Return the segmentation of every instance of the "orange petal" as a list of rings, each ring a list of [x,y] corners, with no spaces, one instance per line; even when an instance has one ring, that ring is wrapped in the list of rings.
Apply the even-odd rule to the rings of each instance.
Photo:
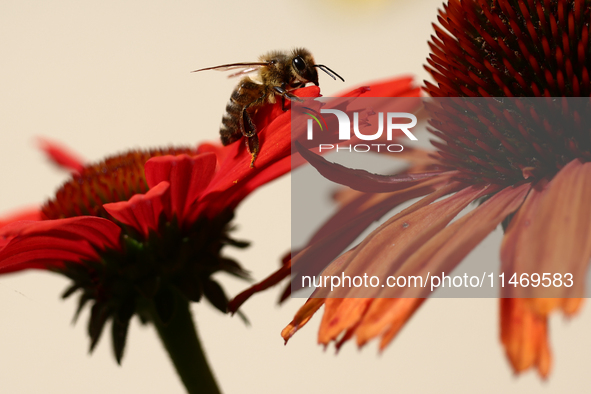
[[[508,216],[519,208],[531,186],[527,183],[517,187],[508,187],[497,193],[477,208],[460,218],[433,237],[416,251],[395,274],[404,276],[415,275],[426,277],[428,272],[434,275],[444,272],[451,272],[462,259]],[[416,297],[418,288],[408,286],[409,293],[404,296],[412,295]],[[387,295],[391,290],[386,289],[382,294]],[[420,293],[420,295],[427,295],[427,293]]]
[[[310,298],[298,311],[295,316],[291,323],[282,330],[281,335],[284,339],[286,343],[298,330],[306,324],[315,313],[324,303],[326,299],[318,298]]]
[[[554,274],[561,274],[563,279],[566,273],[572,274],[573,287],[558,286],[542,287],[518,287],[510,295],[520,297],[531,297],[530,304],[537,313],[545,315],[560,305],[565,312],[576,310],[576,301],[567,301],[560,298],[578,298],[584,296],[584,280],[591,255],[591,177],[591,163],[582,164],[579,160],[574,160],[564,167],[549,183],[541,182],[531,191],[524,204],[512,220],[504,237],[501,250],[502,270],[506,273],[515,272],[519,277],[521,273],[537,273],[541,276],[548,272],[554,281]]]
[[[440,201],[430,204],[445,188],[428,196],[386,222],[372,233],[356,248],[344,270],[344,275],[352,277],[360,275],[377,276],[384,279],[391,272],[397,269],[422,245],[442,229],[463,209],[472,201],[480,196],[487,187],[469,187],[464,189],[452,196]],[[320,292],[321,296],[340,297],[377,297],[378,288],[354,287],[341,287],[326,295],[327,291]],[[416,210],[415,206],[421,207]]]
[[[380,351],[386,347],[405,324],[426,299],[424,298],[382,298],[380,299],[375,299],[370,312],[364,318],[362,323],[356,332],[358,346],[363,346],[370,340],[381,334]],[[385,324],[380,324],[383,322],[388,322]]]
[[[528,184],[515,188],[509,187],[496,194],[479,207],[439,232],[409,257],[395,274],[404,276],[415,275],[426,277],[427,272],[437,275],[441,272],[449,272],[508,215],[520,206],[529,188]],[[423,298],[383,298],[375,301],[368,310],[357,330],[357,340],[360,345],[377,336],[382,334],[381,348],[385,347],[395,336],[403,325],[412,315],[423,302]],[[391,290],[382,290],[380,294],[386,297],[391,294]],[[412,295],[415,288],[409,288]],[[427,293],[413,293],[416,294],[427,295]]]
[[[318,335],[318,342],[327,345],[330,341],[334,340],[343,332],[357,325],[361,320],[369,306],[375,300],[371,298],[326,298],[325,309]]]
[[[431,203],[459,186],[451,184],[426,197],[388,221],[373,232],[357,247],[341,257],[327,267],[322,276],[336,274],[338,270],[344,275],[352,277],[362,275],[383,277],[390,270],[401,264],[414,250],[444,227],[467,205],[481,194],[485,187],[467,188],[440,202]],[[325,344],[338,338],[345,331],[345,338],[352,334],[349,330],[367,320],[363,317],[368,309],[375,311],[376,303],[381,306],[394,300],[376,300],[369,298],[379,290],[371,288],[342,287],[332,291],[327,288],[316,288],[315,295],[326,298],[326,307],[319,331],[319,342]],[[351,298],[342,298],[341,294]],[[361,253],[357,253],[361,249],[365,250]],[[397,248],[392,248],[393,243]]]
[[[337,211],[313,236],[305,249],[296,254],[293,258],[294,273],[298,275],[293,277],[292,290],[296,290],[301,287],[301,276],[316,276],[370,225],[394,207],[413,198],[419,197],[432,192],[439,187],[441,191],[433,193],[428,197],[413,205],[412,209],[404,210],[405,214],[435,200],[443,195],[459,189],[459,183],[454,183],[452,187],[442,187],[449,179],[445,176],[441,176],[440,179],[430,179],[425,182],[397,192],[374,194],[361,194],[355,199]],[[335,265],[334,261],[331,265]]]
[[[500,304],[501,341],[505,348],[506,354],[515,372],[519,373],[532,367],[536,367],[539,373],[542,377],[546,377],[550,371],[551,363],[551,353],[547,337],[547,318],[539,315],[531,311],[527,299],[519,299],[501,298]]]
[[[315,312],[325,303],[326,299],[316,296],[317,291],[316,290],[303,306],[299,309],[291,323],[283,329],[281,336],[287,341],[302,327],[307,323]],[[354,249],[345,253],[335,260],[330,266],[326,268],[323,274],[328,275],[332,275],[335,271],[339,269],[342,262],[347,259]],[[330,306],[328,310],[329,316],[334,307],[338,303],[339,299],[332,299],[329,303]]]
[[[568,316],[574,315],[575,314],[579,311],[581,307],[583,302],[583,298],[566,298],[568,299],[563,299],[562,306],[563,312]]]

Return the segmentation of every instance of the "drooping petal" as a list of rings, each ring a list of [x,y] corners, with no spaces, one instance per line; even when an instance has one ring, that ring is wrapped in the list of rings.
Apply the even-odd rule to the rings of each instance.
[[[496,193],[485,202],[444,229],[419,248],[403,265],[396,275],[407,275],[411,273],[423,275],[429,272],[437,274],[443,272],[451,272],[460,261],[508,216],[519,208],[531,187],[529,183],[514,187],[510,186]],[[494,187],[489,190],[494,193]],[[387,290],[380,293],[387,294]]]
[[[483,204],[445,228],[429,240],[407,259],[398,271],[389,273],[393,275],[426,277],[427,271],[436,276],[444,272],[451,272],[460,261],[494,229],[499,225],[506,216],[518,209],[529,189],[529,185],[525,184],[516,188],[508,187],[496,194]],[[415,302],[398,302],[382,301],[371,306],[357,332],[358,344],[363,344],[375,336],[382,334],[382,349],[393,338],[395,333],[400,329],[401,313],[408,317],[423,303],[417,298]],[[404,297],[413,296],[427,296],[431,290],[426,286],[423,291],[416,292],[414,288],[410,288],[406,291],[393,293]],[[392,290],[380,290],[378,296],[387,297],[392,294]]]
[[[445,228],[441,229],[467,203],[484,191],[494,191],[494,189],[476,188],[459,193],[440,202],[431,204],[393,221],[356,248],[356,254],[351,254],[349,263],[341,264],[342,275],[352,277],[361,273],[382,278],[388,275],[426,277],[427,272],[437,275],[442,272],[449,272],[489,233],[508,215],[520,206],[529,188],[529,184],[516,188],[509,187],[496,194],[476,209]],[[342,301],[329,303],[327,298],[325,314],[319,333],[319,342],[325,344],[338,339],[342,334],[346,337],[356,336],[358,345],[362,346],[370,340],[381,335],[380,349],[385,348],[406,322],[422,304],[429,291],[428,286],[421,292],[395,291],[379,287],[373,292],[367,289],[342,287],[343,291],[337,290],[329,292],[325,289],[316,292],[318,296],[336,297]],[[393,254],[386,251],[391,244],[400,251]],[[407,227],[395,225],[402,220]],[[397,229],[399,230],[389,234],[388,229]],[[341,338],[338,347],[344,342]],[[399,296],[406,298],[391,298]]]
[[[309,298],[306,302],[298,311],[291,322],[282,330],[281,335],[286,343],[298,330],[304,326],[325,302],[325,298]]]
[[[437,202],[432,202],[450,189],[457,188],[458,184],[452,184],[433,193],[393,217],[379,227],[363,240],[346,264],[344,274],[352,277],[358,275],[366,273],[370,276],[384,277],[402,268],[407,260],[423,245],[440,231],[462,210],[472,201],[491,189],[487,185],[468,187],[451,196]],[[342,287],[329,294],[333,297],[364,297],[377,296],[379,291],[366,288]]]
[[[313,166],[314,166],[323,177],[333,182],[350,187],[355,190],[371,193],[391,192],[403,189],[422,182],[426,179],[439,176],[442,172],[434,172],[417,174],[387,175],[374,174],[360,169],[352,169],[333,162],[328,161],[321,156],[314,153],[306,149],[296,141],[295,144],[300,154]]]
[[[349,331],[353,334],[358,326],[362,318],[371,304],[375,301],[373,298],[325,298],[325,308],[318,334],[318,343],[328,345],[331,341],[336,340],[341,333]]]
[[[395,206],[409,200],[429,193],[440,184],[447,182],[447,176],[440,179],[434,179],[398,192],[377,194],[373,195],[364,194],[345,205],[328,220],[315,234],[304,249],[296,254],[295,258],[296,266],[292,267],[292,260],[289,261],[289,267],[283,266],[265,279],[239,294],[230,304],[237,308],[251,296],[274,285],[292,273],[292,278],[295,282],[288,286],[281,299],[282,302],[291,292],[292,288],[300,288],[300,279],[304,276],[316,276],[331,261],[340,253],[362,232],[372,223]]]
[[[400,298],[398,299],[378,299],[380,300],[384,300],[385,302],[394,301],[392,305],[388,308],[392,315],[389,326],[382,334],[379,346],[380,350],[384,350],[387,346],[394,338],[402,328],[410,319],[427,298]],[[362,346],[371,338],[363,336],[363,331],[360,331],[357,337],[357,346]]]
[[[163,181],[150,189],[146,194],[136,194],[128,201],[116,202],[103,205],[106,211],[117,220],[134,228],[145,237],[148,237],[149,231],[156,231],[158,227],[160,215],[164,212],[169,220],[171,215],[170,206],[170,183]]]
[[[584,297],[584,281],[591,255],[591,163],[582,164],[578,159],[567,164],[549,183],[541,182],[531,191],[524,204],[511,221],[504,237],[501,249],[501,256],[503,273],[516,272],[519,278],[522,273],[532,274],[537,273],[542,277],[546,272],[553,282],[555,273],[561,276],[566,285],[565,274],[572,274],[572,286],[508,287],[506,297],[532,297],[528,303],[538,314],[545,315],[558,306],[572,313],[574,303],[564,299]]]
[[[479,196],[486,187],[467,188],[448,198],[437,203],[430,203],[440,195],[441,191],[432,194],[392,218],[370,234],[355,250],[341,268],[342,275],[336,276],[353,277],[363,275],[385,278],[389,272],[398,269],[410,255],[449,223],[465,206]],[[331,320],[324,318],[319,333],[319,340],[325,344],[338,338],[340,334],[365,321],[365,311],[376,311],[371,300],[368,304],[362,299],[371,299],[378,296],[378,290],[373,288],[357,288],[352,287],[340,287],[333,291],[327,288],[317,289],[318,297],[347,298],[331,312]],[[378,335],[386,324],[384,318],[390,316],[379,313],[372,313],[369,326],[373,324],[377,316],[380,320],[379,330],[372,336]],[[364,314],[350,314],[351,309],[360,311],[359,306],[363,308]],[[329,266],[333,272],[334,267]],[[327,275],[323,272],[321,276]]]
[[[60,167],[76,174],[81,173],[84,167],[84,161],[76,154],[68,150],[62,146],[45,138],[38,138],[38,142],[40,147],[48,156],[52,162]]]
[[[146,162],[145,167],[146,179],[149,187],[152,188],[164,181],[169,183],[171,210],[172,213],[177,215],[179,222],[183,222],[191,207],[198,199],[207,187],[214,176],[216,165],[216,158],[214,154],[209,153],[206,153],[191,157],[187,155],[154,157]]]
[[[298,279],[305,275],[313,277],[317,275],[369,226],[394,207],[409,200],[429,194],[438,188],[443,191],[452,192],[456,190],[441,187],[448,181],[448,177],[443,176],[432,178],[420,184],[412,186],[406,189],[390,193],[368,194],[362,194],[339,209],[312,237],[304,249],[298,252],[294,258],[293,272],[298,274],[292,276],[292,289],[298,289],[301,284]],[[435,198],[441,193],[435,193],[431,198]],[[413,205],[418,209],[419,205]]]
[[[339,314],[339,306],[343,304],[347,311],[352,303],[353,309],[361,304],[363,310],[368,304],[362,299],[349,298],[342,301],[330,301],[330,307],[328,307],[328,317],[324,317],[319,334],[319,341],[325,344],[335,339],[343,332],[355,326],[361,321],[363,314]],[[290,324],[283,330],[282,335],[286,341],[305,325],[311,317],[324,302],[329,300],[342,299],[335,294],[329,299],[330,291],[324,288],[317,288],[307,304],[300,309]],[[386,222],[367,237],[366,241],[376,236],[384,228],[401,219],[415,215],[423,209],[429,208],[431,203],[442,196],[454,191],[459,185],[455,184],[444,187],[419,201]],[[323,271],[321,276],[328,276],[344,272],[365,242],[340,256]],[[475,197],[471,194],[467,197],[465,191],[460,199],[463,203],[455,207],[458,212]],[[440,209],[431,211],[440,213],[444,211]],[[448,222],[455,215],[449,215]],[[345,274],[351,276],[351,270]],[[476,196],[481,191],[476,191]]]
[[[282,335],[286,341],[308,322],[312,316],[328,298],[325,297],[329,295],[327,290],[323,288],[317,288],[306,304],[299,310],[290,324],[282,331]],[[360,322],[363,315],[356,315],[350,314],[342,319],[338,318],[333,322],[322,325],[319,334],[319,340],[325,344],[334,339],[344,330],[348,330],[355,326]],[[460,185],[456,184],[452,184],[442,188],[419,201],[386,222],[381,227],[387,226],[394,221],[398,220],[402,217],[407,216],[431,203],[442,196],[455,191]],[[359,245],[340,256],[324,269],[322,276],[332,275],[344,270],[350,263]],[[330,306],[330,310],[336,312],[340,303],[331,301]],[[344,300],[345,303],[351,303],[356,304],[364,301],[358,301],[359,299],[352,298]],[[303,257],[307,252],[307,248],[300,253]],[[377,233],[379,229],[373,231],[368,238]],[[323,322],[326,322],[328,318],[323,318]],[[331,299],[338,299],[336,296]],[[332,312],[328,315],[333,316]]]
[[[513,368],[516,373],[522,372],[532,367],[536,367],[541,377],[547,377],[549,373],[551,365],[551,353],[548,338],[548,326],[547,317],[539,315],[531,310],[527,299],[522,299],[500,298],[500,311],[501,341],[505,349],[506,354]]]
[[[291,270],[291,258],[286,263],[281,266],[281,268],[265,279],[242,292],[229,302],[227,308],[229,312],[234,313],[240,308],[240,306],[254,294],[265,290],[275,285],[290,274]]]
[[[328,299],[320,297],[316,297],[314,293],[297,312],[292,321],[282,330],[281,335],[284,339],[286,343],[298,330],[302,328]],[[337,272],[342,267],[342,263],[346,261],[354,250],[354,249],[339,256],[324,272],[325,275],[330,275]]]
[[[79,262],[83,260],[87,260],[96,259],[98,256],[94,248],[84,240],[74,240],[57,237],[40,235],[23,238],[15,238],[9,241],[0,252],[0,272],[10,272],[35,267],[42,265],[47,268],[60,266],[65,261]]]

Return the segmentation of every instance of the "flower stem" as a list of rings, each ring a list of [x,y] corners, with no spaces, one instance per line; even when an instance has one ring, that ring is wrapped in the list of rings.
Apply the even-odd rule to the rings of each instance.
[[[150,308],[153,322],[161,340],[171,359],[188,393],[200,393],[204,394],[220,392],[212,372],[205,357],[191,314],[189,302],[177,293],[175,303],[175,309],[170,321],[164,324],[158,315],[153,303]]]

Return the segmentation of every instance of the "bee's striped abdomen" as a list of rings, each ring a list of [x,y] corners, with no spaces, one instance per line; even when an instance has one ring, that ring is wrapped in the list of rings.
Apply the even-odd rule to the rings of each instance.
[[[245,109],[250,106],[259,105],[262,97],[264,97],[264,87],[247,77],[242,79],[232,94],[230,99],[227,104],[225,113],[222,118],[222,123],[220,127],[220,133],[222,144],[225,145],[231,144],[239,139],[245,134],[251,133],[251,129],[246,131],[240,128],[240,119],[244,114]],[[245,127],[249,127],[247,124]]]
[[[223,116],[220,128],[220,133],[222,144],[225,145],[231,144],[231,143],[236,141],[242,137],[242,133],[239,129],[239,117],[241,116],[242,108],[239,104],[237,104],[231,97],[226,106],[226,111]]]

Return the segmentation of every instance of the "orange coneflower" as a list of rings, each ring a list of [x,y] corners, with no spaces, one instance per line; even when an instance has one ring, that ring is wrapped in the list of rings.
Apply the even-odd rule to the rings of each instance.
[[[495,228],[503,223],[505,234],[501,248],[502,269],[515,272],[541,272],[559,267],[583,278],[591,256],[591,136],[589,126],[577,121],[581,114],[561,100],[556,106],[564,105],[563,124],[555,128],[544,113],[527,112],[527,121],[544,125],[538,132],[491,108],[489,112],[471,108],[467,116],[480,117],[490,127],[478,128],[469,123],[457,128],[453,123],[465,115],[458,114],[452,122],[433,107],[429,110],[432,132],[441,139],[436,142],[428,177],[402,176],[383,180],[380,185],[388,192],[381,197],[360,193],[349,198],[339,212],[354,208],[348,220],[365,225],[392,207],[417,196],[426,196],[388,220],[358,245],[332,262],[322,274],[372,272],[392,275],[450,271]],[[581,1],[452,0],[445,4],[430,44],[432,52],[427,67],[437,84],[426,82],[426,90],[432,97],[514,97],[589,96],[591,89],[589,78],[591,55],[589,36],[591,5]],[[287,340],[302,327],[321,306],[325,305],[318,341],[324,345],[336,340],[337,347],[354,337],[360,347],[373,338],[381,337],[380,348],[386,347],[423,302],[425,298],[388,298],[388,290],[376,289],[374,293],[341,290],[319,292],[308,300],[281,334]],[[551,359],[547,335],[547,314],[559,307],[566,315],[576,312],[581,304],[582,286],[574,290],[563,287],[550,298],[505,298],[501,300],[501,341],[516,373],[534,366],[543,377],[549,374]],[[309,152],[301,151],[324,176],[350,185],[370,184],[373,178],[332,164]],[[343,230],[334,226],[325,226],[324,237],[315,237],[305,250],[291,258],[293,267],[328,246]],[[482,203],[466,215],[452,222],[456,215],[475,200]]]

